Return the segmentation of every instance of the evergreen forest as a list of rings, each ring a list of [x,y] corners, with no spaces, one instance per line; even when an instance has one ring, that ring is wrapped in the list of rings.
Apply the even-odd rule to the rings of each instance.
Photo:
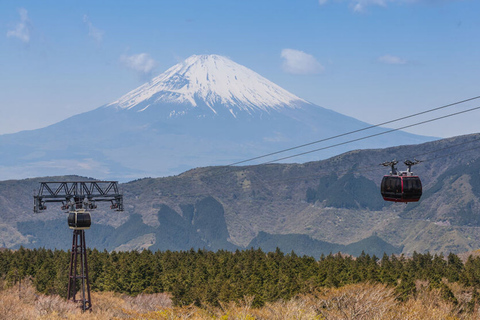
[[[88,249],[89,274],[92,291],[111,291],[134,296],[141,294],[169,292],[175,305],[213,305],[240,300],[247,296],[253,297],[252,307],[260,307],[270,302],[290,299],[300,294],[308,294],[323,288],[336,288],[359,283],[379,283],[394,288],[398,300],[404,301],[416,294],[416,280],[426,280],[431,288],[440,289],[443,298],[455,304],[455,298],[446,283],[456,282],[472,289],[472,307],[477,303],[480,286],[480,257],[470,256],[464,263],[455,253],[447,256],[414,253],[412,257],[385,255],[380,259],[363,253],[356,258],[339,254],[322,255],[319,260],[309,256],[299,256],[294,253],[284,254],[278,249],[274,252],[265,253],[260,249],[215,252],[203,250],[177,251],[108,252]],[[12,286],[26,278],[31,279],[38,292],[50,295],[56,294],[66,297],[70,251],[21,248],[15,251],[9,250],[0,251],[0,278]]]

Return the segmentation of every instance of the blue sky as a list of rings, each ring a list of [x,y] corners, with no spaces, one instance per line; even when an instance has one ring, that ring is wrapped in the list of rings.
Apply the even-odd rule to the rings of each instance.
[[[177,63],[193,54],[220,54],[242,64],[297,95],[316,104],[373,124],[480,95],[480,0],[385,0],[217,1],[34,1],[0,1],[0,134],[42,127],[111,102]],[[465,115],[409,129],[414,133],[446,137],[469,133],[479,132],[480,111],[474,111]],[[480,105],[479,101],[450,109],[446,113]],[[438,113],[415,121],[443,115]]]

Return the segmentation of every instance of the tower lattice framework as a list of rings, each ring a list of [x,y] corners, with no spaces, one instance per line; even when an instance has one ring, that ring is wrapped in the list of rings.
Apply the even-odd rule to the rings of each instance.
[[[68,225],[73,231],[73,235],[70,260],[67,295],[67,299],[79,304],[83,311],[92,310],[92,305],[88,272],[87,253],[85,238],[85,230],[90,228],[91,222],[90,213],[85,210],[93,210],[97,208],[96,202],[111,202],[110,208],[119,211],[123,211],[123,195],[119,193],[117,181],[68,181],[63,182],[54,181],[50,182],[42,182],[38,194],[34,196],[34,212],[37,213],[47,209],[46,202],[62,202],[61,209],[69,213],[68,220]],[[80,297],[76,298],[79,293]]]
[[[69,279],[67,295],[67,299],[76,302],[81,302],[81,307],[83,311],[90,310],[92,306],[91,302],[90,287],[88,272],[87,254],[86,249],[85,234],[85,230],[73,230],[73,236],[71,254],[70,258]],[[77,286],[78,284],[81,290],[81,298],[77,300]],[[79,280],[79,284],[77,280]]]

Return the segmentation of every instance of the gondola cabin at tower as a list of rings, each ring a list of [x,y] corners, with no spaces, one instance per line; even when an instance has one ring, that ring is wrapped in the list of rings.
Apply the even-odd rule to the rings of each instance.
[[[381,163],[385,166],[391,166],[392,170],[389,175],[384,176],[381,183],[381,192],[382,196],[385,201],[400,202],[408,203],[409,202],[416,202],[420,200],[422,193],[422,186],[420,178],[411,172],[411,166],[420,162],[416,160],[414,162],[407,160],[404,162],[407,166],[407,171],[402,171],[398,172],[394,166],[399,162],[395,161]]]
[[[91,224],[91,218],[90,213],[82,209],[77,210],[69,212],[68,221],[69,228],[75,230],[85,230],[90,228]]]

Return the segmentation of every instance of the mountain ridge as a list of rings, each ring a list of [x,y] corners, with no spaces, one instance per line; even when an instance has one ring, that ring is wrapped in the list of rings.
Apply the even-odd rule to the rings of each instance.
[[[155,177],[175,175],[192,168],[216,165],[223,165],[289,148],[312,141],[370,127],[369,124],[322,107],[311,104],[290,93],[245,67],[219,56],[197,56],[186,62],[173,67],[152,83],[141,86],[114,103],[69,118],[41,129],[0,136],[0,179],[16,179],[37,176],[79,175],[96,177],[102,179],[126,181],[147,176]],[[294,160],[301,162],[324,159],[352,149],[378,148],[402,144],[415,144],[436,139],[398,131],[383,135],[389,130],[373,126],[369,131],[373,137],[364,140],[363,131],[336,139],[337,147],[318,153],[306,154]],[[208,73],[213,62],[217,60],[215,72]],[[181,100],[172,103],[172,93]],[[217,78],[231,81],[229,85],[220,82]],[[354,144],[344,143],[354,139]],[[152,85],[150,92],[145,88]],[[166,93],[168,100],[162,100]],[[203,81],[196,84],[197,78]]]
[[[177,242],[176,237],[186,243],[204,246],[213,250],[236,246],[245,249],[260,232],[278,237],[294,233],[310,240],[294,251],[303,252],[318,241],[344,245],[358,243],[362,246],[375,246],[361,241],[375,235],[395,248],[403,248],[402,253],[409,255],[414,252],[455,253],[475,250],[480,247],[480,221],[477,217],[480,204],[479,180],[480,133],[413,145],[376,149],[351,151],[325,160],[296,164],[268,164],[253,166],[195,168],[176,176],[160,178],[143,178],[120,184],[120,190],[124,195],[125,213],[112,212],[99,206],[92,214],[94,226],[105,232],[96,234],[101,239],[111,239],[110,247],[166,249]],[[45,228],[39,225],[51,221],[68,231],[65,214],[54,206],[39,214],[32,214],[32,190],[38,187],[40,180],[79,180],[76,176],[18,180],[0,181],[0,245],[9,247],[33,244]],[[380,180],[389,169],[379,165],[384,160],[409,158],[424,153],[423,162],[415,167],[415,173],[421,177],[425,191],[419,203],[406,205],[383,202],[379,189]],[[220,230],[218,237],[213,236],[212,230]],[[127,232],[129,227],[139,232],[134,234]],[[309,190],[323,193],[320,198]],[[20,223],[28,223],[30,227],[21,228]],[[43,239],[54,239],[48,232]],[[386,245],[376,241],[380,248]]]

